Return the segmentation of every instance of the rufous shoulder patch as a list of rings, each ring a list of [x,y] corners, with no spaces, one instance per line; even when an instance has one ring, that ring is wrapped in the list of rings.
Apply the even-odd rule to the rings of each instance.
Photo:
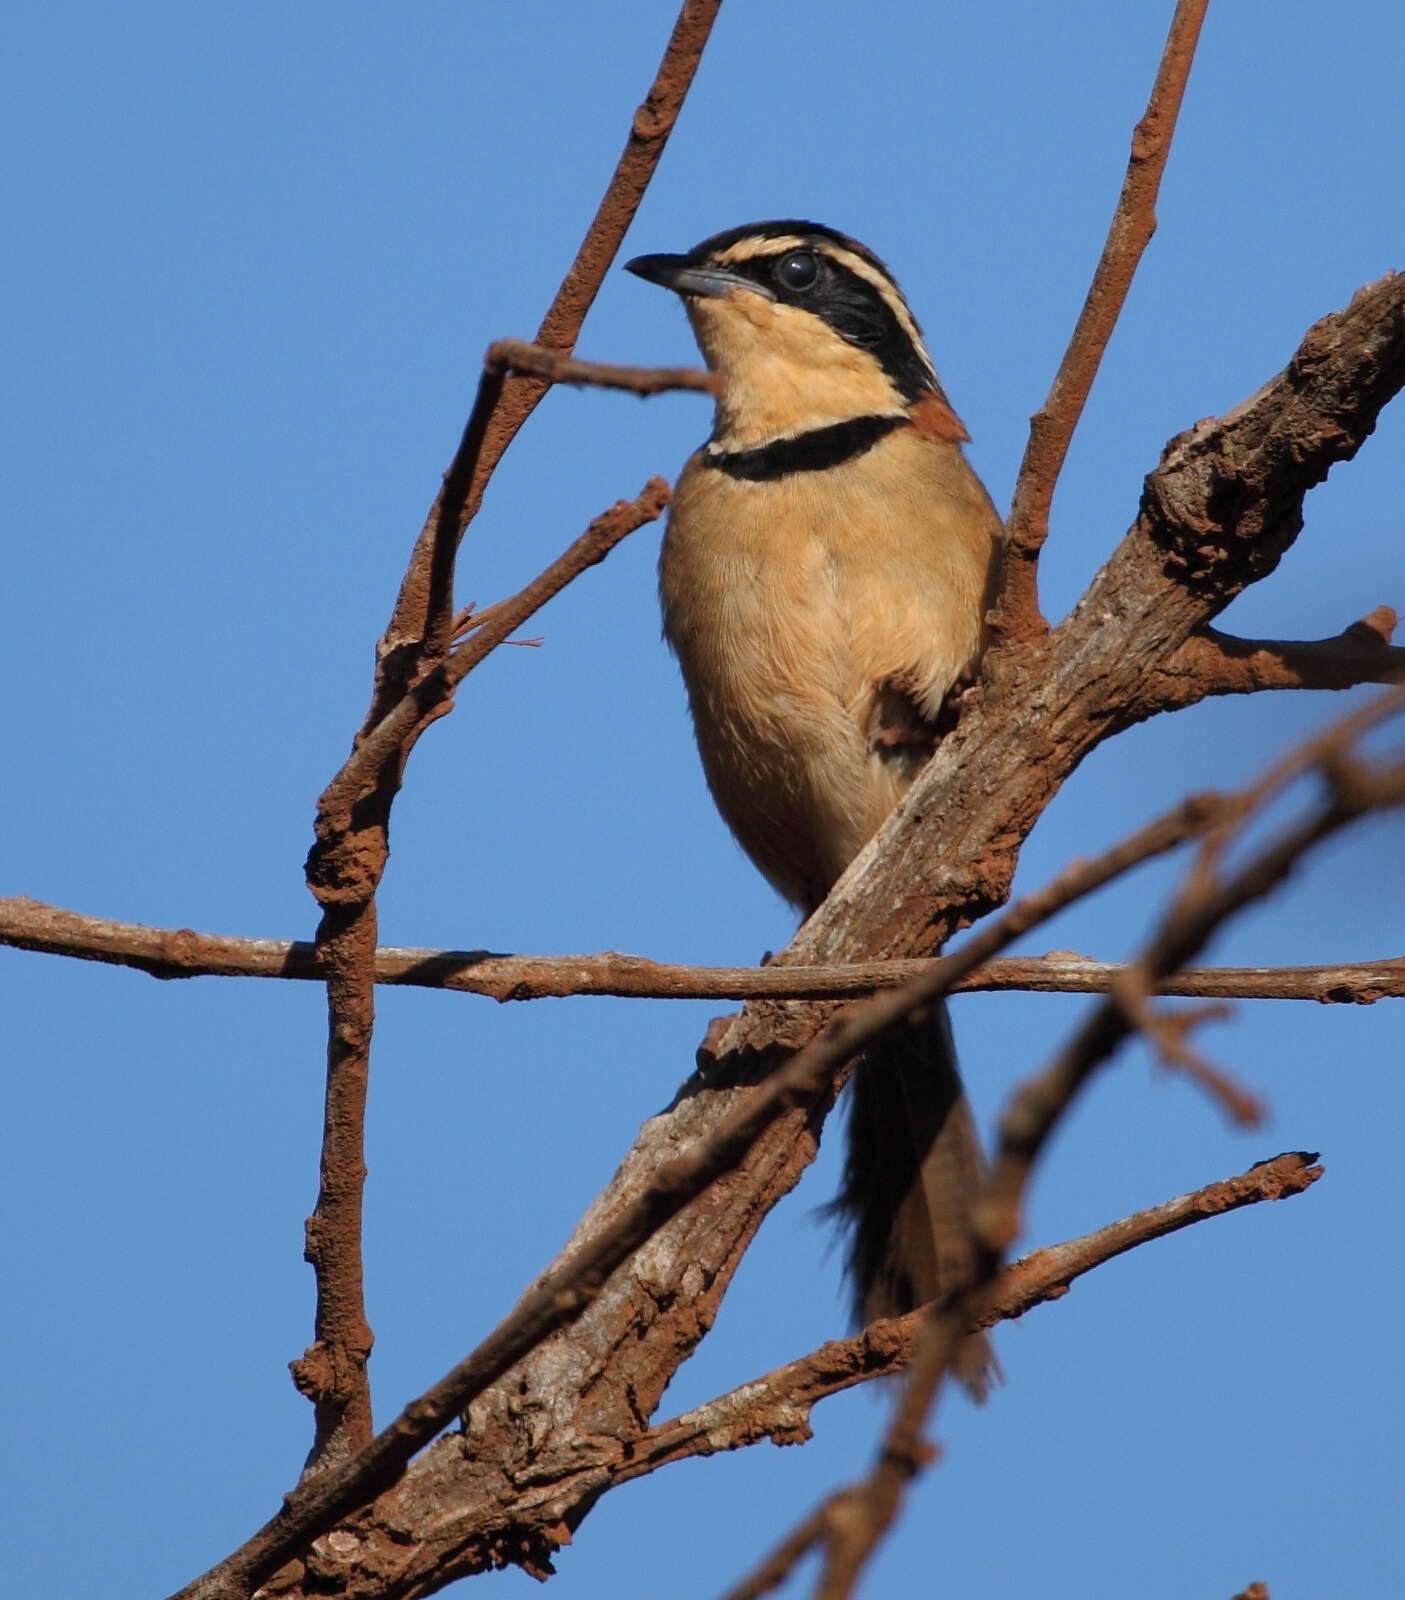
[[[933,390],[925,392],[907,408],[912,424],[919,433],[932,438],[954,443],[969,441],[970,435],[941,392]]]

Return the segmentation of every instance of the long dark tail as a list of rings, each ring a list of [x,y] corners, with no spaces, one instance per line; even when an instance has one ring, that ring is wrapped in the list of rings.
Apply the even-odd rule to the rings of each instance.
[[[859,1321],[901,1314],[968,1281],[974,1262],[971,1204],[984,1172],[984,1158],[958,1070],[946,1008],[935,1005],[919,1020],[887,1034],[876,1049],[862,1057],[851,1081],[846,1168],[836,1207],[850,1231],[847,1262]],[[982,1401],[998,1371],[986,1337],[978,1333],[966,1340],[957,1358],[955,1373],[974,1398]]]

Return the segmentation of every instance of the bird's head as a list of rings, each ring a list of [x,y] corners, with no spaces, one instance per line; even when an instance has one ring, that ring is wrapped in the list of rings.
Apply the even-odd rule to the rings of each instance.
[[[713,236],[686,253],[644,255],[627,262],[628,271],[680,294],[707,365],[722,379],[714,441],[719,448],[744,449],[862,416],[914,415],[944,424],[930,429],[954,440],[966,435],[946,403],[918,325],[891,273],[880,259],[858,241],[822,225],[797,219],[748,224]]]

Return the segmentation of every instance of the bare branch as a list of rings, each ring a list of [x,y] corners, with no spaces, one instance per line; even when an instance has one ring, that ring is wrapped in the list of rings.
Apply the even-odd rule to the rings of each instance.
[[[458,652],[457,673],[441,675],[453,628],[453,569],[458,544],[500,456],[550,384],[544,377],[508,379],[502,370],[486,369],[462,439],[411,553],[389,623],[379,643],[371,702],[347,763],[320,798],[307,882],[323,913],[315,942],[327,988],[329,1023],[327,1080],[319,1198],[307,1226],[306,1254],[318,1278],[314,1342],[293,1366],[294,1381],[314,1402],[317,1422],[309,1469],[342,1458],[366,1444],[371,1434],[370,1394],[364,1374],[372,1337],[365,1315],[360,1253],[364,1113],[374,1012],[375,893],[386,862],[388,818],[410,748],[424,726],[449,709],[453,684],[506,635],[485,626]],[[568,352],[657,163],[700,59],[720,0],[685,0],[649,94],[635,114],[626,148],[574,261],[539,329],[537,343]]]
[[[862,1483],[835,1496],[860,1506],[862,1515],[847,1516],[835,1526],[817,1593],[824,1600],[843,1600],[898,1512],[908,1483],[931,1455],[921,1436],[925,1420],[961,1341],[981,1312],[1005,1251],[1018,1233],[1023,1199],[1035,1162],[1057,1124],[1095,1071],[1135,1028],[1126,1008],[1115,994],[1098,1005],[1049,1067],[1019,1088],[1000,1120],[998,1147],[975,1214],[980,1256],[971,1286],[928,1309],[910,1365],[908,1384],[871,1471]],[[1329,732],[1309,742],[1328,786],[1327,797],[1302,820],[1274,837],[1231,875],[1215,875],[1224,841],[1246,817],[1242,810],[1208,839],[1180,892],[1134,967],[1147,986],[1194,955],[1226,919],[1276,887],[1310,848],[1368,811],[1405,804],[1405,762],[1371,768],[1348,754],[1348,743],[1363,719],[1357,713]],[[1399,711],[1402,695],[1383,696],[1380,706]],[[1273,790],[1261,782],[1251,792],[1262,799]],[[1291,771],[1294,761],[1279,762],[1272,773]]]
[[[1369,1004],[1380,998],[1405,996],[1405,957],[1374,962],[1276,967],[1185,967],[1157,982],[1154,992],[1161,996],[1241,1000],[1300,1000],[1327,1003]],[[1009,989],[1041,992],[1106,993],[1125,966],[1063,953],[1052,953],[1043,957],[1002,959],[988,963],[955,987],[957,991],[1001,991]]]
[[[1329,639],[1308,641],[1238,639],[1207,626],[1193,634],[1159,667],[1150,674],[1132,711],[1147,716],[1192,705],[1208,697],[1284,689],[1341,690],[1359,685],[1400,682],[1405,674],[1405,649],[1390,644],[1397,620],[1395,610],[1383,605]]]
[[[1217,927],[1247,904],[1273,891],[1311,847],[1369,811],[1393,807],[1405,802],[1405,762],[1370,770],[1356,763],[1346,767],[1323,763],[1330,793],[1307,817],[1278,835],[1227,878],[1216,880],[1199,865],[1186,878],[1183,888],[1133,969],[1153,982],[1198,951]],[[988,1188],[983,1228],[993,1247],[1001,1249],[1017,1235],[1019,1203],[1031,1166],[1061,1115],[1094,1070],[1134,1029],[1119,998],[1110,995],[1089,1017],[1051,1066],[1019,1092],[1001,1120],[999,1148]]]
[[[553,956],[519,955],[477,950],[382,946],[376,950],[375,977],[378,984],[453,990],[507,1002],[578,996],[668,999],[846,999],[894,988],[932,969],[931,959],[883,961],[831,967],[713,967],[663,963],[645,957],[614,952]],[[322,980],[311,942],[197,933],[90,916],[21,896],[0,897],[0,945],[34,952],[129,967],[163,980],[208,976]],[[1333,1004],[1371,1004],[1380,999],[1405,997],[1405,956],[1372,961],[1296,966],[1187,967],[1159,982],[1156,994],[1192,998],[1291,1000]],[[952,993],[1024,991],[1081,994],[1105,993],[1126,966],[1059,950],[1040,956],[992,958],[952,984]]]
[[[400,698],[421,667],[423,653],[434,659],[447,646],[448,594],[442,576],[452,568],[452,552],[476,512],[493,469],[551,384],[546,378],[485,373],[467,428],[418,539],[390,623],[380,644],[377,686],[363,728],[373,727]],[[706,46],[721,0],[683,0],[654,80],[634,114],[626,144],[586,233],[536,333],[535,344],[568,354],[661,158]]]
[[[622,366],[578,360],[535,344],[513,339],[499,339],[489,346],[484,358],[485,370],[530,375],[559,384],[584,385],[623,390],[645,396],[676,390],[718,393],[718,379],[703,369]]]
[[[1405,275],[1393,274],[1357,292],[1348,306],[1309,329],[1288,367],[1222,419],[1205,421],[1171,442],[1145,486],[1140,516],[1070,615],[1039,645],[996,650],[987,659],[984,685],[903,800],[777,962],[802,966],[922,955],[1005,900],[1022,839],[1085,754],[1142,714],[1135,710],[1146,680],[1233,597],[1271,570],[1301,528],[1303,497],[1334,462],[1349,458],[1369,434],[1383,405],[1405,384]],[[804,1040],[820,1019],[750,1007],[729,1038],[735,1048],[753,1050]]]
[[[619,1482],[680,1459],[748,1446],[763,1440],[785,1445],[809,1437],[809,1411],[819,1400],[876,1378],[903,1371],[924,1314],[920,1309],[902,1317],[875,1322],[850,1338],[828,1342],[812,1353],[777,1368],[649,1430],[633,1446]],[[1132,1214],[1078,1238],[1033,1251],[1001,1270],[980,1325],[1018,1319],[1037,1306],[1062,1297],[1078,1278],[1122,1254],[1197,1223],[1261,1201],[1274,1201],[1302,1193],[1323,1174],[1315,1155],[1293,1151],[1254,1165],[1247,1171]]]
[[[800,1560],[814,1547],[824,1541],[828,1533],[829,1507],[823,1505],[803,1520],[744,1578],[727,1590],[721,1600],[754,1600],[780,1587]]]
[[[1265,1116],[1264,1102],[1235,1082],[1232,1076],[1193,1048],[1189,1041],[1193,1030],[1207,1022],[1225,1020],[1232,1014],[1230,1006],[1218,1002],[1189,1009],[1173,1010],[1152,1005],[1150,994],[1141,986],[1142,972],[1135,964],[1126,969],[1109,991],[1127,1011],[1130,1021],[1150,1042],[1163,1066],[1183,1074],[1207,1092],[1231,1121],[1246,1129],[1262,1126]]]
[[[363,1135],[374,1005],[376,930],[375,894],[386,863],[388,817],[408,757],[423,730],[452,708],[454,691],[464,676],[561,588],[604,556],[627,534],[658,515],[668,500],[668,485],[655,477],[633,502],[619,502],[598,517],[552,564],[417,681],[371,731],[364,733],[320,799],[307,871],[309,885],[323,909],[312,960],[327,984],[329,1019],[328,1069],[318,1201],[306,1229],[306,1254],[318,1281],[314,1342],[291,1367],[295,1384],[315,1403],[316,1431],[309,1469],[344,1459],[369,1443],[372,1431],[369,1388],[364,1374],[373,1339],[364,1311],[361,1259],[361,1212],[365,1175]]]
[[[1067,451],[1137,267],[1156,227],[1155,204],[1208,0],[1178,0],[1145,113],[1134,130],[1128,167],[1100,259],[1072,336],[1043,407],[1031,419],[1029,439],[1019,472],[1010,515],[1001,591],[995,607],[996,628],[1006,640],[1034,639],[1048,629],[1037,604],[1036,560],[1047,536],[1050,506]]]
[[[600,514],[564,552],[516,595],[499,602],[479,617],[477,627],[437,666],[420,678],[398,703],[358,744],[319,802],[319,826],[325,817],[347,813],[390,763],[398,767],[424,728],[451,709],[453,694],[459,683],[518,627],[577,576],[600,561],[629,533],[659,516],[669,501],[669,487],[662,478],[652,477],[633,501],[619,501]]]
[[[709,1135],[653,1169],[637,1193],[613,1207],[607,1223],[589,1232],[540,1278],[484,1342],[409,1406],[352,1459],[305,1478],[284,1497],[283,1508],[236,1552],[181,1592],[178,1600],[241,1600],[288,1559],[346,1515],[395,1482],[414,1453],[552,1333],[575,1322],[601,1294],[611,1274],[715,1181],[739,1167],[760,1137],[793,1110],[808,1115],[817,1099],[837,1089],[836,1074],[867,1043],[919,1005],[938,997],[953,980],[1026,931],[1132,867],[1237,814],[1235,802],[1197,795],[1096,857],[1066,868],[1045,886],[992,920],[961,947],[904,988],[854,1005],[740,1102]],[[719,1273],[715,1289],[719,1297],[726,1279]]]

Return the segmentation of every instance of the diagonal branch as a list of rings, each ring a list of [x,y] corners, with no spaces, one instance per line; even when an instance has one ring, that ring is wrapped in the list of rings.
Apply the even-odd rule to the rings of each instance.
[[[1389,274],[1309,330],[1286,368],[1225,417],[1206,420],[1170,442],[1144,487],[1140,515],[1072,612],[1039,647],[998,650],[988,657],[982,690],[899,806],[778,961],[802,966],[922,954],[1005,900],[1022,840],[1069,774],[1092,749],[1146,713],[1138,711],[1145,683],[1242,590],[1271,571],[1302,527],[1302,499],[1335,462],[1350,459],[1373,428],[1381,409],[1405,384],[1405,274]],[[756,1010],[732,1033],[735,1045],[754,1049],[809,1036],[816,1019]]]
[[[676,1417],[651,1427],[632,1447],[620,1482],[681,1459],[744,1447],[763,1440],[785,1445],[809,1437],[809,1410],[820,1400],[872,1379],[903,1371],[924,1314],[921,1310],[873,1323],[848,1339],[835,1340]],[[1185,1228],[1251,1204],[1282,1199],[1304,1192],[1324,1172],[1315,1155],[1294,1151],[1254,1165],[1245,1172],[1137,1212],[1080,1237],[1034,1251],[1001,1270],[981,1324],[1017,1319],[1040,1304],[1062,1297],[1077,1279],[1120,1255]]]
[[[830,1500],[845,1511],[835,1518],[817,1593],[821,1600],[845,1600],[874,1549],[898,1514],[908,1483],[931,1458],[921,1436],[925,1420],[963,1337],[984,1308],[1006,1250],[1019,1231],[1022,1206],[1034,1165],[1053,1131],[1091,1077],[1137,1027],[1118,994],[1100,1003],[1049,1066],[1017,1089],[1000,1121],[998,1147],[974,1214],[980,1247],[971,1285],[929,1309],[910,1365],[908,1385],[868,1477]],[[1369,766],[1349,748],[1363,717],[1344,718],[1336,732],[1309,742],[1328,793],[1305,817],[1279,833],[1231,874],[1219,875],[1225,844],[1244,825],[1244,810],[1209,837],[1174,901],[1133,970],[1145,987],[1197,954],[1216,929],[1246,905],[1272,892],[1315,845],[1370,811],[1405,805],[1405,761]],[[1289,759],[1272,769],[1270,779],[1249,790],[1261,806],[1299,764]],[[1401,694],[1383,696],[1376,708],[1388,715],[1401,709]]]
[[[756,1442],[747,1429],[733,1424],[734,1413],[774,1414],[775,1428],[756,1435],[782,1444],[807,1435],[809,1410],[818,1399],[869,1379],[897,1373],[905,1369],[928,1313],[920,1309],[901,1318],[873,1324],[851,1339],[833,1342],[650,1432],[645,1441],[659,1464],[716,1449],[726,1449]],[[1002,1270],[979,1326],[1016,1318],[1044,1301],[1062,1297],[1077,1277],[1139,1245],[1245,1205],[1288,1198],[1303,1192],[1324,1173],[1314,1154],[1290,1152],[1255,1165],[1246,1172],[1134,1214],[1093,1233],[1034,1252]],[[810,1549],[842,1537],[846,1524],[863,1516],[862,1500],[851,1492],[832,1497],[800,1521],[746,1577],[728,1590],[722,1600],[752,1600],[778,1587]]]
[[[1084,304],[1043,407],[1031,418],[1029,439],[1019,471],[1010,514],[1001,589],[994,611],[998,632],[1006,641],[1035,640],[1048,629],[1037,604],[1037,559],[1047,536],[1051,500],[1074,432],[1143,253],[1156,228],[1155,205],[1208,0],[1178,0],[1145,113],[1134,130],[1127,171],[1102,252]]]
[[[545,377],[487,373],[462,440],[419,536],[388,627],[380,645],[376,687],[364,726],[373,726],[399,698],[418,671],[422,649],[429,643],[431,656],[448,643],[444,630],[449,596],[442,578],[464,529],[476,514],[489,478],[501,457],[551,384]],[[626,144],[595,213],[534,339],[537,345],[569,353],[660,160],[706,46],[721,0],[683,0],[652,84],[632,118]]]
[[[1236,815],[1237,804],[1214,797],[1192,797],[1093,859],[1074,863],[902,989],[856,1004],[751,1093],[732,1098],[729,1113],[711,1132],[662,1163],[652,1162],[642,1184],[626,1199],[615,1200],[603,1225],[592,1227],[589,1215],[564,1252],[484,1341],[352,1457],[305,1478],[285,1496],[281,1510],[229,1557],[181,1591],[177,1600],[243,1600],[275,1570],[353,1510],[395,1483],[414,1454],[510,1370],[519,1406],[533,1384],[523,1358],[534,1352],[553,1368],[555,1351],[539,1349],[554,1331],[566,1329],[598,1301],[607,1298],[611,1274],[714,1184],[737,1171],[758,1140],[793,1113],[808,1117],[818,1099],[833,1097],[837,1071],[878,1034],[899,1022],[916,1006],[939,997],[959,975],[1048,918],[1135,866]],[[718,1299],[747,1240],[743,1239],[710,1275]],[[646,1414],[654,1404],[632,1374],[632,1408]],[[415,1564],[403,1559],[400,1570],[408,1583]],[[459,1573],[439,1571],[436,1586]],[[632,1326],[627,1338],[636,1343],[642,1330]],[[691,1257],[688,1270],[698,1273],[698,1257]],[[506,1468],[489,1453],[495,1472]],[[605,1389],[605,1380],[581,1390]]]
[[[362,738],[319,802],[319,826],[326,817],[348,815],[371,783],[381,778],[388,764],[401,765],[425,727],[452,709],[452,696],[463,679],[550,599],[588,568],[599,563],[626,535],[658,517],[669,503],[669,487],[662,478],[652,477],[633,501],[619,501],[595,518],[569,547],[517,594],[493,605],[491,617],[485,612],[477,620],[478,626],[435,667],[420,678],[379,724]]]

